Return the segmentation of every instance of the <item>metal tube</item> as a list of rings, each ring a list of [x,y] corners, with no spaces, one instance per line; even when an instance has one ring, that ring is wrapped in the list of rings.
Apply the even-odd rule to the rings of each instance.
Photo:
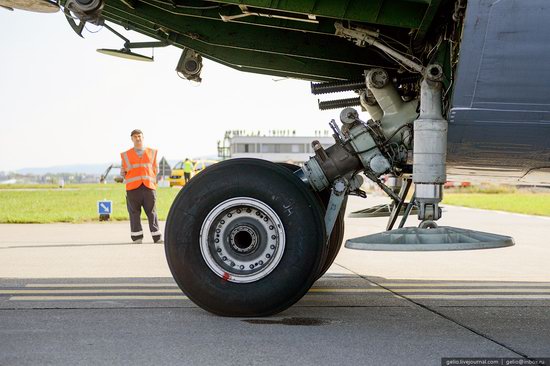
[[[360,97],[360,103],[363,108],[368,112],[370,116],[374,121],[380,121],[383,117],[384,113],[376,101],[371,91],[367,89],[366,91],[361,92]]]
[[[438,206],[442,199],[443,193],[442,185],[446,182],[446,166],[447,132],[448,125],[447,120],[442,117],[442,85],[441,80],[443,73],[440,65],[430,65],[427,69],[426,75],[421,84],[421,92],[420,115],[418,119],[414,121],[413,176],[416,198],[419,205],[419,220],[438,220],[442,214]]]
[[[439,82],[433,82],[425,79],[421,85],[421,105],[420,116],[414,123],[414,156],[413,177],[415,184],[444,184],[446,180],[446,159],[447,137],[447,121],[443,118],[441,110],[441,98],[442,84]]]

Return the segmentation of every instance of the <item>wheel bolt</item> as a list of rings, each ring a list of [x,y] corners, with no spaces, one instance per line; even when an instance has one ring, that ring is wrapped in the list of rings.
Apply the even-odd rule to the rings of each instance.
[[[244,265],[240,265],[240,269],[243,270],[245,268]]]
[[[268,218],[266,217],[264,217],[264,222],[267,222],[268,220]]]
[[[259,265],[263,265],[264,263],[261,259],[259,262]]]
[[[215,241],[215,243],[219,243],[219,239],[216,238]]]
[[[229,213],[228,212],[227,217],[231,218],[233,216],[231,215],[233,214]]]
[[[254,265],[252,263],[249,267],[250,269],[254,269]]]
[[[242,210],[241,209],[237,209],[236,212],[238,214],[240,214]]]
[[[246,211],[247,213],[251,213],[251,209],[249,208],[247,208]]]
[[[221,224],[225,224],[225,221],[223,220],[220,221]]]
[[[271,224],[269,227],[270,230],[273,230],[274,228],[273,224],[272,226]]]
[[[226,255],[225,257],[224,255],[222,258],[223,261],[226,261],[227,259]]]
[[[216,229],[216,233],[220,233],[222,231],[220,229]]]
[[[274,250],[275,249],[275,245],[271,245],[270,248],[270,249]]]
[[[266,254],[266,258],[270,259],[269,258],[272,256],[270,254]]]
[[[273,235],[272,234],[271,239],[275,240],[277,238],[275,237],[277,236]]]
[[[235,263],[234,262],[230,262],[231,267],[234,267],[235,265]]]
[[[219,254],[220,252],[221,254],[222,250],[221,248],[217,248],[216,250]]]

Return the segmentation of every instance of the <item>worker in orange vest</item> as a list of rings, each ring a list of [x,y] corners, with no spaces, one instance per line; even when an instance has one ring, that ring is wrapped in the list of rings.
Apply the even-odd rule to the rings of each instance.
[[[130,219],[131,233],[131,238],[134,243],[141,244],[143,239],[143,232],[141,224],[141,208],[143,208],[148,218],[150,231],[153,239],[155,243],[163,243],[161,236],[156,209],[156,201],[157,197],[156,193],[158,168],[157,163],[157,150],[143,147],[143,134],[141,130],[136,129],[131,132],[131,137],[134,147],[122,153],[121,152],[122,164],[121,175],[125,178],[126,186],[126,200]]]

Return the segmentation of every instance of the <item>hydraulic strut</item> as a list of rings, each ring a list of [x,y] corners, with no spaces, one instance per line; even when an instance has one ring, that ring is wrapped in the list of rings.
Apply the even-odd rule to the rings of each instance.
[[[446,181],[446,166],[447,132],[448,124],[442,113],[442,83],[443,69],[438,65],[430,65],[421,84],[421,101],[419,118],[414,121],[414,152],[413,181],[416,187],[415,192],[416,198],[419,208],[418,218],[423,221],[435,221],[441,217],[441,210],[439,206],[443,193],[443,185]]]

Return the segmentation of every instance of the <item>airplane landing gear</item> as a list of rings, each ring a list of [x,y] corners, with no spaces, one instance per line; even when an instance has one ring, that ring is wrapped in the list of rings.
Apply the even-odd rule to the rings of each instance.
[[[366,75],[366,85],[373,97],[367,108],[380,119],[362,121],[354,108],[346,108],[340,113],[341,128],[334,120],[329,124],[334,133],[335,144],[325,149],[317,140],[311,144],[315,153],[301,168],[254,159],[237,159],[225,161],[208,168],[184,187],[176,198],[170,210],[166,227],[166,256],[175,281],[187,296],[199,306],[213,313],[226,316],[267,316],[284,310],[304,296],[313,284],[331,265],[340,248],[343,237],[343,213],[349,194],[366,196],[362,190],[360,172],[379,186],[394,202],[386,232],[348,240],[345,247],[364,250],[458,250],[502,247],[514,244],[511,237],[449,227],[438,227],[435,223],[441,216],[442,185],[446,179],[446,139],[447,123],[441,112],[441,67],[429,66],[420,87],[420,116],[417,111],[419,99],[404,101],[384,70],[372,69]],[[380,177],[386,173],[406,182],[398,192],[383,183]],[[418,207],[418,216],[422,222],[419,228],[402,227],[414,206]],[[415,192],[410,202],[405,202],[411,182],[415,182]],[[398,230],[392,230],[401,211],[405,206]],[[415,155],[412,168],[409,160],[411,149]]]

